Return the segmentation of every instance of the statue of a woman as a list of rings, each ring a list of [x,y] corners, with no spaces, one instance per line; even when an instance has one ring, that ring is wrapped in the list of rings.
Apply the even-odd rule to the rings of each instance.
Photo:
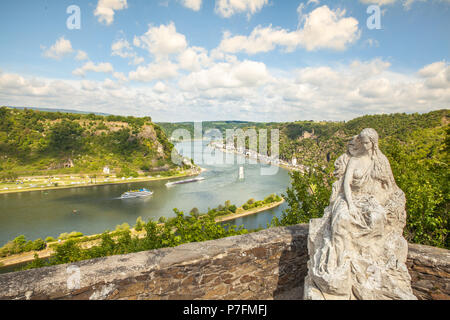
[[[304,299],[310,299],[416,299],[412,292],[410,283],[411,279],[405,264],[407,256],[408,245],[402,234],[406,222],[405,195],[395,182],[388,160],[380,151],[378,145],[378,133],[373,129],[365,129],[350,141],[347,152],[337,159],[335,164],[338,181],[334,183],[329,205],[325,210],[323,218],[310,220],[308,247],[310,259],[308,263],[308,274],[305,280]]]

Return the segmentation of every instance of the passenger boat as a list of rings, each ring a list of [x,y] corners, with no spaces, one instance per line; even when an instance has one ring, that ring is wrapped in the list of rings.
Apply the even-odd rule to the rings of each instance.
[[[191,183],[205,180],[206,179],[202,177],[198,177],[198,178],[191,179],[179,181],[171,182],[166,183],[167,188],[168,187],[176,185],[181,184]]]
[[[122,199],[137,198],[147,197],[153,195],[153,192],[147,189],[143,188],[144,189],[130,191],[123,193],[120,198]]]

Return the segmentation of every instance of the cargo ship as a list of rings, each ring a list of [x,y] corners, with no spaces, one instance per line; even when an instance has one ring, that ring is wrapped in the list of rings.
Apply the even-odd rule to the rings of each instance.
[[[166,183],[167,188],[168,187],[181,184],[191,183],[205,180],[205,178],[201,177],[197,178],[185,180],[172,182],[170,182]]]

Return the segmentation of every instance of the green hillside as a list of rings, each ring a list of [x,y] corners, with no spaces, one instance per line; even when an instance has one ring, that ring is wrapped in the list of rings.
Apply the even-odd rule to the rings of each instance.
[[[115,116],[105,116],[90,114],[76,114],[56,112],[45,112],[26,109],[24,110],[1,107],[0,112],[0,174],[3,179],[26,175],[40,175],[102,172],[103,168],[107,166],[117,173],[121,172],[128,175],[140,171],[163,171],[168,170],[174,166],[170,160],[173,147],[160,127],[154,124],[149,117],[142,118]]]
[[[353,136],[358,134],[363,128],[374,128],[378,133],[382,141],[387,137],[403,142],[408,140],[412,132],[419,130],[434,128],[444,126],[448,123],[449,114],[449,110],[440,110],[424,114],[407,114],[403,113],[399,114],[369,115],[357,118],[347,122],[319,122],[305,121],[289,123],[284,123],[279,125],[281,138],[280,149],[280,157],[286,160],[290,160],[294,156],[301,162],[309,162],[320,163],[333,161],[334,159],[345,151],[347,141]]]

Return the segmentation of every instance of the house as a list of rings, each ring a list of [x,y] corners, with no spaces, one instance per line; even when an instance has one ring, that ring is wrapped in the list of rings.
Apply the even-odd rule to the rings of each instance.
[[[103,169],[103,173],[106,174],[110,174],[110,168],[107,166],[106,165]]]

